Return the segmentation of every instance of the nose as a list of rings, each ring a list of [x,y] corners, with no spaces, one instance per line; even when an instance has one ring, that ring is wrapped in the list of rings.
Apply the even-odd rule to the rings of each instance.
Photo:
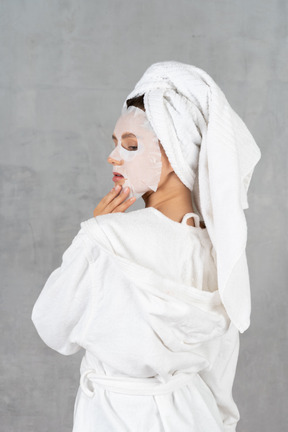
[[[120,161],[119,161],[115,159],[110,156],[107,158],[108,163],[109,163],[113,165],[122,165],[123,163],[123,159]]]
[[[116,165],[122,165],[124,162],[124,160],[120,158],[122,157],[121,156],[117,145],[109,154],[107,159],[108,163],[112,164],[113,166]],[[118,160],[121,159],[120,161]]]

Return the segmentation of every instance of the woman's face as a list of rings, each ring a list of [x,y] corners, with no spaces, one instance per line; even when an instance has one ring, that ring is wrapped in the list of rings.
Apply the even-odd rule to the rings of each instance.
[[[113,173],[117,172],[124,177],[113,177],[114,182],[122,185],[122,188],[129,186],[130,190],[128,198],[133,197],[139,198],[145,193],[150,190],[156,191],[160,180],[162,166],[160,145],[158,139],[153,130],[147,118],[146,114],[142,109],[132,106],[128,108],[123,108],[120,116],[116,123],[112,137],[114,142],[115,147],[108,157],[108,162],[113,164]]]

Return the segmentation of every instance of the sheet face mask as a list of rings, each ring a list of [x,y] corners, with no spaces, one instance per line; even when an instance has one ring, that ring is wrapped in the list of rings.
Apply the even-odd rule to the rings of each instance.
[[[162,165],[160,145],[156,136],[147,118],[146,114],[142,109],[132,106],[122,108],[121,115],[117,121],[113,133],[116,138],[115,142],[116,146],[107,159],[111,158],[115,161],[120,162],[123,160],[122,164],[113,164],[113,171],[123,175],[125,179],[124,183],[118,182],[122,184],[122,191],[127,185],[130,189],[127,199],[135,196],[137,199],[150,190],[156,191],[160,180]],[[127,133],[135,135],[130,137],[124,137]]]

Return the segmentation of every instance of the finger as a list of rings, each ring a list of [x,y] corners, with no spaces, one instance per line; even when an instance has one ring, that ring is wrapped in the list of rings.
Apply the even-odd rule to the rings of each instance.
[[[106,207],[105,212],[99,210],[99,206],[98,206],[94,209],[93,216],[95,217],[100,214],[104,214],[118,212],[124,212],[128,208],[136,201],[136,197],[130,197],[132,198],[128,199],[121,204],[115,207],[111,210],[110,211],[109,207],[110,206]],[[125,200],[125,193],[120,194],[123,195]]]
[[[113,195],[111,201],[106,206],[112,210],[117,206],[123,201],[126,199],[130,191],[130,188],[128,187],[124,187],[126,188],[122,188],[120,192],[116,193],[114,196]]]
[[[99,202],[97,207],[100,211],[105,209],[113,200],[119,194],[122,189],[122,185],[117,185],[111,189]],[[118,186],[118,190],[116,189],[114,189]]]
[[[128,199],[121,204],[112,211],[112,213],[115,212],[124,212],[128,208],[136,201],[136,197],[130,197],[132,198]]]
[[[117,191],[115,192],[118,193],[118,197],[116,194],[110,203],[104,207],[104,205],[100,206],[100,202],[94,210],[93,214],[95,218],[98,214],[103,214],[124,211],[129,207],[136,201],[136,197],[131,197],[131,198],[127,200],[127,196],[129,193],[129,186],[128,189],[125,193],[123,187],[121,191],[122,192]],[[112,192],[114,191],[109,191]]]
[[[117,195],[113,197],[112,201],[109,203],[105,209],[105,210],[108,209],[110,213],[111,212],[124,201],[127,197],[130,191],[130,189],[128,186],[127,190],[126,190],[122,188],[121,192]]]

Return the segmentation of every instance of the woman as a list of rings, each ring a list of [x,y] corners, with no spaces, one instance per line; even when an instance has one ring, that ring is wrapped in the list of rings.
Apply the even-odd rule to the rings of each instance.
[[[248,208],[247,193],[253,170],[260,157],[260,151],[245,125],[232,109],[220,89],[207,73],[196,67],[177,62],[160,62],[150,66],[125,101],[113,133],[114,148],[108,158],[114,173],[113,182],[123,190],[112,189],[99,203],[94,211],[94,217],[81,223],[81,228],[63,255],[61,266],[52,272],[33,308],[32,320],[40,336],[48,346],[64,355],[71,355],[84,348],[85,352],[80,369],[80,384],[75,403],[73,432],[111,431],[174,432],[234,432],[240,416],[232,392],[239,351],[239,332],[243,333],[249,326],[250,304],[248,271],[245,252],[246,238],[244,208]],[[139,197],[143,197],[145,208],[124,213]]]

